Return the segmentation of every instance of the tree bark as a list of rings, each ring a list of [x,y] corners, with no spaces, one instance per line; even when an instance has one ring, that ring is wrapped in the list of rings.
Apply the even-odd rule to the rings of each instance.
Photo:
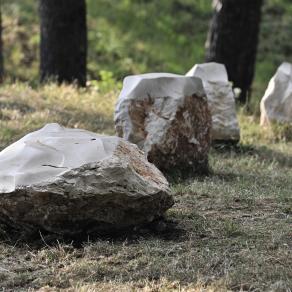
[[[251,90],[251,86],[254,76],[258,39],[261,17],[261,8],[264,0],[214,0],[214,13],[209,32],[207,43],[207,47],[206,62],[216,62],[225,64],[228,73],[229,79],[233,82],[233,86],[242,89],[239,98],[240,103],[247,103]]]
[[[46,81],[50,79],[54,79],[61,83],[65,82],[68,83],[76,82],[81,86],[86,86],[86,69],[87,47],[86,5],[85,0],[40,0],[40,7],[41,33],[40,56],[40,69],[41,81]]]
[[[1,84],[3,82],[4,70],[3,52],[3,48],[2,33],[2,1],[0,0],[0,80]]]

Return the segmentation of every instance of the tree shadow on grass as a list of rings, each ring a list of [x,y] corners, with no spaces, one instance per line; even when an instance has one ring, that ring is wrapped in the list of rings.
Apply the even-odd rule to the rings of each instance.
[[[279,163],[280,166],[287,167],[292,167],[292,155],[288,155],[276,150],[271,149],[266,146],[245,145],[239,144],[237,145],[222,145],[219,147],[215,147],[213,148],[215,152],[222,154],[228,155],[229,154],[234,153],[239,156],[237,157],[246,156],[253,156],[258,158],[259,159],[270,163],[275,162]]]
[[[244,159],[248,157],[253,157],[260,161],[263,161],[267,163],[278,163],[280,167],[292,167],[292,155],[282,153],[282,152],[270,149],[266,146],[262,146],[234,144],[219,144],[211,148],[211,153],[214,153],[223,159],[227,159],[234,155],[238,159]],[[248,180],[254,178],[253,174],[229,172],[219,172],[215,170],[210,166],[208,172],[198,173],[182,173],[174,171],[169,174],[165,174],[167,178],[171,185],[180,184],[192,184],[194,179],[199,182],[203,182],[208,178],[212,179],[213,178],[230,182],[238,181],[238,179],[243,178]]]
[[[24,102],[17,100],[4,100],[4,102],[0,100],[0,110],[5,109],[12,110],[16,110],[20,112],[22,114],[32,113],[36,111],[37,110]]]

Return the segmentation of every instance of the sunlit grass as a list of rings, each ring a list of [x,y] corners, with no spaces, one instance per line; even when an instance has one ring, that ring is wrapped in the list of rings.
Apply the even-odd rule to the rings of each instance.
[[[17,83],[12,85],[4,85],[0,87],[0,147],[3,147],[27,133],[36,129],[41,128],[44,124],[55,122],[67,127],[82,128],[100,133],[113,134],[113,110],[117,98],[118,92],[114,90],[102,95],[95,86],[84,89],[79,89],[73,86],[63,85],[59,87],[55,84],[51,84],[39,87],[36,91],[26,84],[21,83]]]

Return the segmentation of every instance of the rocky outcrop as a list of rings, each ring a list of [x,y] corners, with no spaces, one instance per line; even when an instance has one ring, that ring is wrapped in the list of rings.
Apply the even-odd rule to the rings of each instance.
[[[261,109],[261,126],[267,126],[274,122],[282,124],[292,125],[292,64],[288,63],[283,63],[278,69],[276,73],[270,81],[267,89],[263,98],[262,98],[260,107]]]
[[[108,232],[120,230],[150,222],[164,213],[173,203],[167,181],[159,170],[145,159],[143,154],[136,145],[131,144],[117,137],[102,136],[83,130],[63,128],[57,124],[49,124],[42,129],[26,136],[0,152],[0,221],[8,225],[24,230],[43,230],[64,235],[74,235],[82,233],[101,232]]]
[[[240,139],[240,131],[236,113],[234,93],[231,85],[228,81],[227,71],[223,64],[213,63],[207,63],[203,64],[196,64],[185,76],[193,76],[201,78],[203,81],[204,88],[208,99],[208,103],[212,117],[212,126],[211,137],[213,142],[238,142]]]
[[[118,135],[133,143],[137,144],[145,153],[149,161],[154,163],[159,169],[166,173],[173,172],[179,172],[187,174],[200,173],[206,173],[208,170],[208,153],[210,145],[210,140],[211,118],[202,82],[199,78],[165,73],[152,73],[147,74],[132,76],[125,78],[122,91],[117,102],[115,113],[115,121],[116,131]]]

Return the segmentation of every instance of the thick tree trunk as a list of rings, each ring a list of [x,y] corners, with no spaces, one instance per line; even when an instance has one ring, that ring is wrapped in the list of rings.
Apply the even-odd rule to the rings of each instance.
[[[86,86],[86,67],[87,45],[86,9],[85,0],[40,0],[41,37],[40,56],[41,62],[40,66],[41,80],[45,81],[49,79],[56,79],[59,83],[66,82],[70,83],[75,82],[82,86]]]
[[[234,87],[241,88],[241,93],[239,99],[240,103],[246,103],[251,90],[251,86],[254,75],[258,38],[261,16],[261,9],[263,0],[214,0],[214,5],[215,9],[207,41],[207,47],[206,62],[216,62],[225,64],[228,72],[229,78],[233,83]]]
[[[2,1],[0,0],[0,82],[3,82],[4,69],[3,54],[3,49],[2,32]]]

